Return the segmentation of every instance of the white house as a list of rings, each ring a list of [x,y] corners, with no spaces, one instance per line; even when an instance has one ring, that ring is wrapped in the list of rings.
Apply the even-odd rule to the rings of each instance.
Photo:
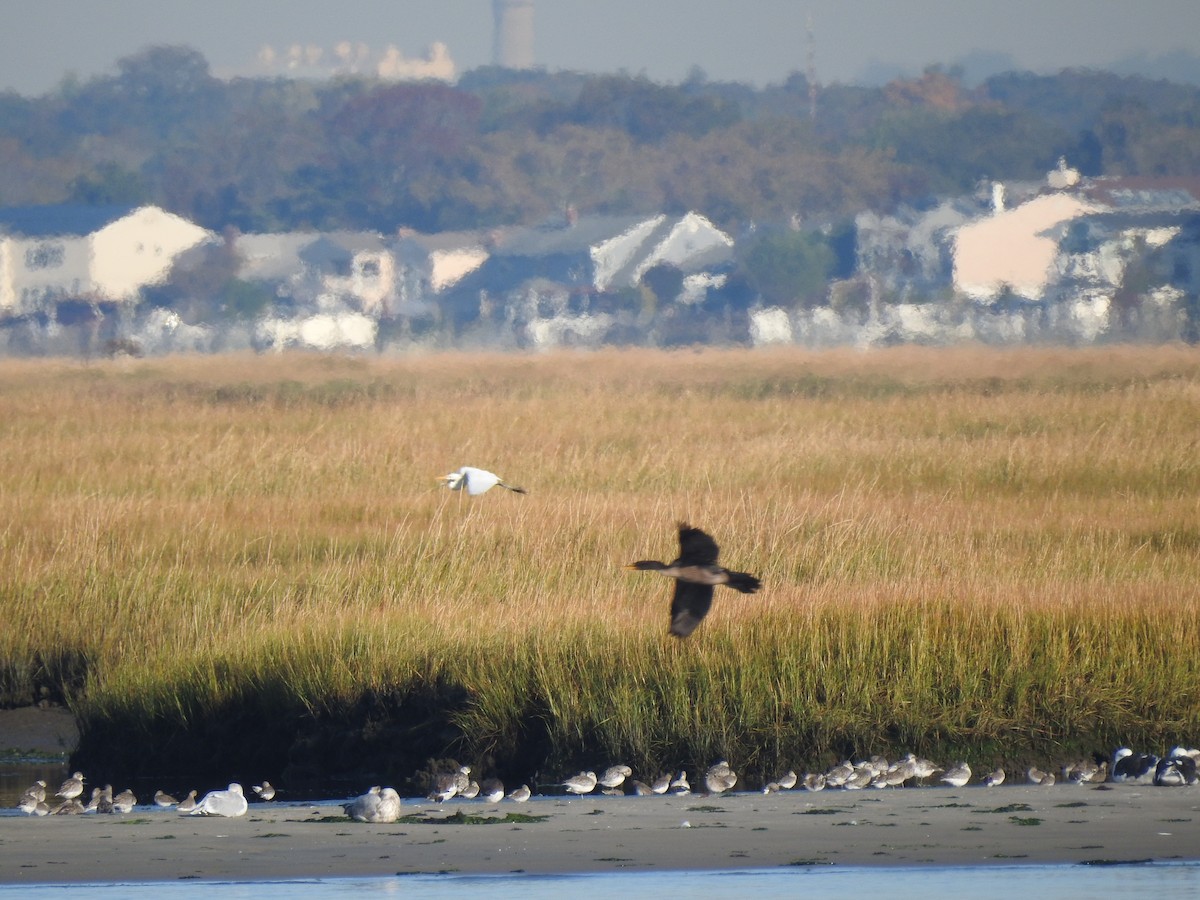
[[[648,270],[659,264],[668,264],[686,273],[693,273],[726,263],[732,259],[734,240],[705,217],[695,212],[690,212],[680,217],[658,216],[640,221],[615,236],[596,244],[590,248],[596,290],[609,290],[637,285]]]
[[[16,316],[43,310],[47,304],[68,300],[122,304],[136,302],[142,288],[165,279],[179,254],[211,237],[211,232],[155,206],[116,206],[94,207],[66,205],[0,209],[0,312]]]
[[[389,311],[395,298],[397,276],[394,256],[377,232],[334,231],[330,232],[295,232],[268,234],[239,234],[233,243],[240,259],[239,278],[278,284],[296,300],[307,305],[345,307],[376,317]]]
[[[990,301],[1007,288],[1028,299],[1040,299],[1054,277],[1059,247],[1054,231],[1062,224],[1100,209],[1079,195],[1057,192],[1039,196],[1016,207],[999,209],[991,215],[958,227],[954,241],[953,281],[956,291],[978,301]]]

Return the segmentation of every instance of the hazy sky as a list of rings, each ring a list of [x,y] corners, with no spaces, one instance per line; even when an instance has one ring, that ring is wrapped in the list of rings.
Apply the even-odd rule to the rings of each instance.
[[[1200,56],[1200,4],[1195,0],[587,0],[535,0],[536,63],[550,69],[642,73],[658,81],[679,82],[696,65],[712,79],[776,84],[806,66],[806,24],[810,17],[815,30],[815,63],[821,83],[858,81],[899,66],[916,73],[929,63],[952,63],[977,50],[1000,55],[1012,67],[1052,72],[1067,66],[1103,66],[1138,54],[1154,57],[1181,50]],[[202,51],[217,75],[262,73],[256,57],[264,44],[281,54],[294,44],[323,48],[328,62],[338,41],[365,44],[375,56],[392,44],[406,57],[419,57],[432,42],[443,42],[460,72],[492,61],[492,0],[0,0],[0,87],[31,95],[48,91],[71,71],[83,78],[114,70],[114,61],[153,44],[186,44]]]

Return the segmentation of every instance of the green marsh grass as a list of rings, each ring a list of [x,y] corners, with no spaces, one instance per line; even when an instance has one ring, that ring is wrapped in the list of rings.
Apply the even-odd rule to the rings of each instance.
[[[184,735],[214,738],[208,763],[230,765],[253,748],[260,766],[331,730],[357,734],[342,767],[384,756],[398,767],[445,755],[515,773],[625,759],[639,772],[698,767],[723,756],[752,777],[866,752],[918,752],[984,764],[1194,740],[1200,731],[1200,632],[1195,584],[1200,583],[1200,353],[1185,347],[1082,350],[692,351],[501,356],[451,354],[398,360],[310,356],[186,358],[78,364],[39,361],[0,363],[0,549],[3,553],[0,694],[10,704],[61,694],[78,716],[85,753],[136,768],[179,759]],[[679,519],[710,529],[729,564],[761,575],[765,589],[753,597],[720,590],[711,616],[686,643],[666,637],[669,581],[620,568],[634,558],[672,558]],[[530,492],[465,498],[441,489],[434,479],[462,463],[487,466]]]

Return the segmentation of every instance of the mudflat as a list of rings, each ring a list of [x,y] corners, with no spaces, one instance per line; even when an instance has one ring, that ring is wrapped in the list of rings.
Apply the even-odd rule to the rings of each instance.
[[[404,801],[400,822],[375,826],[350,821],[337,804],[255,803],[241,819],[204,818],[143,806],[129,814],[28,817],[17,814],[0,815],[0,883],[102,882],[195,879],[258,879],[427,873],[547,873],[631,870],[690,870],[822,865],[891,866],[1044,863],[1104,864],[1199,859],[1200,788],[1108,785],[941,787],[848,791],[745,793],[717,796],[537,797],[526,803]]]

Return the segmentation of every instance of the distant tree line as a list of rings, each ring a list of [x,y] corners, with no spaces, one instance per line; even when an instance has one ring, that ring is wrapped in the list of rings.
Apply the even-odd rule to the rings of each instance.
[[[640,76],[476,68],[453,85],[431,82],[396,83],[356,77],[321,81],[213,78],[204,56],[187,47],[159,46],[120,60],[113,75],[65,81],[42,97],[0,93],[0,207],[76,201],[89,204],[151,202],[214,230],[275,231],[302,229],[451,230],[536,222],[571,205],[584,212],[638,214],[695,210],[740,236],[753,225],[764,238],[744,245],[760,257],[752,287],[765,294],[782,279],[808,291],[814,266],[828,274],[845,262],[839,238],[854,213],[973,190],[984,179],[1041,179],[1062,155],[1086,175],[1200,175],[1200,88],[1094,71],[1064,71],[1058,75],[1004,74],[968,89],[959,71],[932,66],[919,77],[876,87],[830,85],[819,90],[815,117],[810,115],[810,87],[801,73],[766,88],[710,81],[698,69],[680,84],[659,84]],[[806,271],[789,273],[784,263],[769,258],[772,248],[802,255]],[[810,233],[789,239],[771,228],[786,223]],[[824,234],[826,247],[814,246],[811,233]]]

